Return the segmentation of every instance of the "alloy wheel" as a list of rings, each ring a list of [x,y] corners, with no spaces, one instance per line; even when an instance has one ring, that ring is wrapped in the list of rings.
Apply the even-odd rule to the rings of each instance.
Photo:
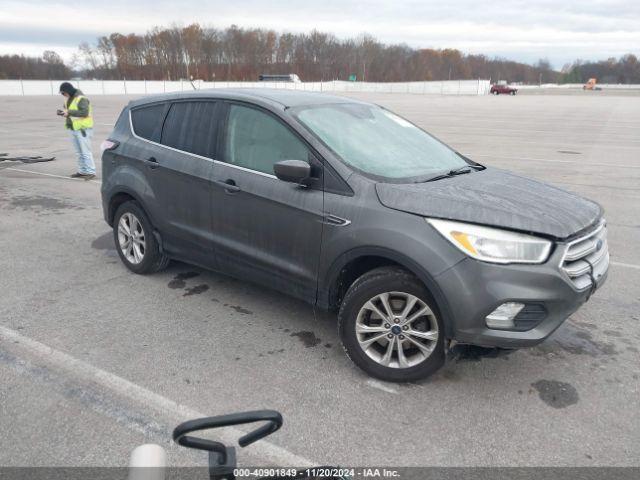
[[[134,214],[128,212],[121,215],[118,225],[118,242],[122,253],[128,262],[136,265],[142,262],[144,258],[146,248],[145,233],[141,223]]]
[[[400,292],[386,292],[377,295],[365,303],[358,313],[355,324],[357,340],[364,353],[370,358],[381,365],[392,368],[409,368],[417,365],[428,359],[436,348],[439,336],[438,323],[434,314],[427,304],[417,297],[408,293]]]

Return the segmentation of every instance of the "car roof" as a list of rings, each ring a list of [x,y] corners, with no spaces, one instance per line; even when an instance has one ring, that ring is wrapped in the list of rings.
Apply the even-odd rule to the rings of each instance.
[[[176,100],[195,98],[202,99],[211,98],[247,101],[260,104],[269,104],[276,107],[284,108],[313,105],[330,104],[343,104],[350,103],[365,104],[367,103],[350,98],[316,92],[308,92],[285,89],[261,88],[214,88],[147,96],[130,102],[129,106],[134,107],[159,101]]]

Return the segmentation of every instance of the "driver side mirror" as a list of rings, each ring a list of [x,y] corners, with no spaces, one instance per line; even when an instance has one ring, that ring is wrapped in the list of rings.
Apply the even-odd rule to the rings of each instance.
[[[283,181],[301,184],[311,176],[311,167],[309,163],[299,160],[283,160],[274,164],[274,172],[277,178]]]

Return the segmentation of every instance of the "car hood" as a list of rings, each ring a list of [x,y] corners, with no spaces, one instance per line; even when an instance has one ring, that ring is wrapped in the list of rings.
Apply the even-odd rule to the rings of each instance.
[[[487,168],[484,170],[431,182],[408,184],[377,183],[376,190],[381,203],[390,208],[428,217],[439,218],[492,226],[545,235],[562,240],[594,224],[602,215],[603,211],[599,204],[564,190],[496,168]]]

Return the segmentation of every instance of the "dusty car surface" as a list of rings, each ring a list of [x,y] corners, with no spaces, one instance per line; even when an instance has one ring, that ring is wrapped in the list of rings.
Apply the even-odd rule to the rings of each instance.
[[[605,222],[600,205],[561,189],[471,161],[406,120],[379,106],[341,97],[283,90],[203,90],[134,99],[123,111],[104,150],[102,194],[105,219],[112,227],[121,260],[131,271],[142,274],[159,271],[173,258],[273,288],[337,313],[340,338],[349,357],[368,374],[388,381],[410,381],[426,377],[443,365],[446,347],[451,340],[484,346],[527,347],[543,341],[605,282],[609,263]]]

